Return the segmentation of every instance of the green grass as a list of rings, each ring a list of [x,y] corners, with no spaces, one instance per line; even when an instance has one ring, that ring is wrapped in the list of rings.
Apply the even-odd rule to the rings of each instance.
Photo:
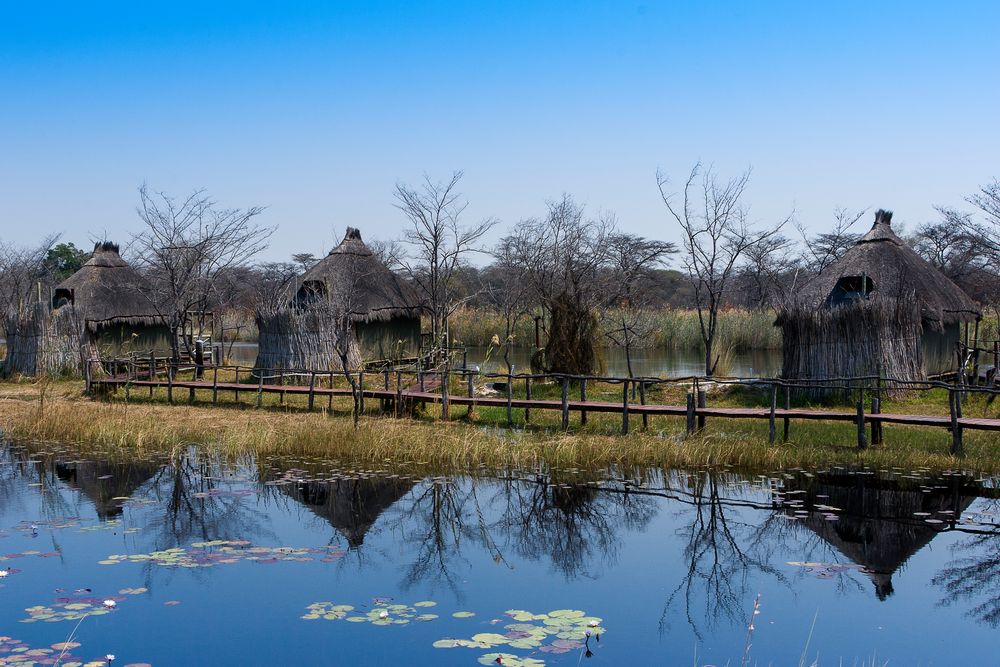
[[[508,429],[505,408],[475,407],[469,415],[464,406],[452,406],[451,421],[440,421],[440,405],[415,406],[411,418],[398,419],[378,414],[378,402],[370,399],[358,430],[352,427],[349,398],[336,398],[328,411],[326,399],[318,400],[315,411],[307,412],[305,396],[265,396],[261,408],[254,408],[255,398],[249,391],[235,404],[231,391],[221,395],[218,407],[210,404],[210,391],[198,391],[194,405],[186,405],[187,391],[175,396],[176,405],[166,405],[166,390],[157,390],[151,399],[146,391],[134,391],[127,402],[121,392],[96,400],[81,396],[79,383],[57,381],[46,383],[0,383],[0,424],[8,438],[76,444],[126,456],[170,452],[196,442],[229,454],[315,454],[359,464],[431,465],[440,470],[464,471],[483,467],[498,470],[514,466],[544,465],[598,469],[611,465],[680,467],[726,465],[758,470],[838,464],[937,469],[967,468],[986,472],[1000,471],[1000,444],[995,434],[967,430],[965,436],[966,457],[957,460],[947,454],[951,436],[945,429],[885,425],[885,444],[859,453],[855,448],[856,431],[853,423],[792,421],[789,442],[769,444],[767,420],[708,419],[705,431],[686,437],[683,417],[653,417],[644,431],[641,418],[632,415],[630,436],[620,436],[621,416],[591,413],[585,427],[573,413],[570,432],[559,431],[559,411],[533,411],[530,425],[524,423],[523,410],[513,410],[514,429]],[[713,406],[729,399],[719,394],[708,402]]]

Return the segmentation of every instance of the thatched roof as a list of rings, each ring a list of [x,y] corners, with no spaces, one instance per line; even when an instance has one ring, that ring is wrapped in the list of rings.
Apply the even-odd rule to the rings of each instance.
[[[362,545],[366,534],[382,513],[410,491],[414,482],[396,479],[359,478],[355,479],[342,479],[325,482],[302,482],[281,487],[284,492],[322,518],[343,535],[352,549]]]
[[[323,287],[328,294],[339,286],[351,286],[352,292],[346,300],[355,321],[383,321],[398,317],[419,317],[420,300],[415,290],[385,265],[363,241],[359,230],[349,227],[342,242],[299,279],[295,301],[302,306],[307,300],[307,293],[310,288]]]
[[[57,286],[54,295],[56,304],[63,299],[70,300],[92,330],[103,324],[124,324],[136,326],[152,326],[161,322],[156,309],[148,295],[148,285],[141,275],[120,257],[118,244],[105,241],[95,244],[93,255],[78,271]]]
[[[940,490],[936,488],[928,492],[919,485],[844,473],[821,474],[802,485],[786,482],[786,492],[798,488],[807,492],[801,495],[787,496],[803,501],[804,507],[812,509],[819,505],[837,507],[838,520],[832,522],[815,510],[796,523],[813,532],[850,561],[865,568],[874,585],[877,597],[883,600],[893,593],[892,575],[905,565],[910,558],[930,543],[940,532],[939,524],[928,523],[923,516],[940,521],[956,520],[976,498],[960,488]]]
[[[120,464],[104,462],[84,461],[60,462],[55,463],[55,474],[70,486],[79,490],[92,502],[99,518],[105,520],[116,517],[122,513],[122,501],[114,498],[129,497],[156,474],[162,466],[151,462],[136,462]]]
[[[974,321],[982,315],[979,307],[966,293],[936,268],[922,258],[891,229],[892,212],[879,209],[871,230],[860,239],[857,244],[802,288],[797,298],[799,305],[809,308],[818,308],[833,303],[840,278],[866,276],[870,282],[872,296],[896,300],[913,294],[918,304],[923,321],[937,328],[951,323]]]

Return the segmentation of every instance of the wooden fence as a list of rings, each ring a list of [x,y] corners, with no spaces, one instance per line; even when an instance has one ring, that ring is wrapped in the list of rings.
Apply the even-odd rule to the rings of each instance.
[[[298,369],[268,369],[239,366],[200,367],[151,358],[113,361],[91,360],[85,365],[86,388],[89,393],[102,388],[123,389],[128,397],[133,390],[166,388],[168,402],[174,402],[175,392],[187,390],[188,401],[193,403],[197,391],[210,392],[212,404],[218,403],[220,392],[232,392],[236,401],[247,395],[260,407],[264,395],[276,394],[284,404],[286,395],[305,395],[308,409],[315,410],[317,398],[326,397],[329,409],[335,396],[356,396],[356,409],[363,413],[365,399],[379,400],[381,409],[402,418],[407,402],[440,404],[442,419],[449,419],[452,406],[465,406],[471,411],[476,406],[505,409],[508,423],[514,424],[514,410],[523,411],[524,423],[530,423],[532,410],[559,411],[561,429],[569,429],[572,412],[579,415],[579,424],[587,424],[588,413],[615,413],[621,416],[621,433],[627,434],[637,420],[645,430],[654,416],[684,417],[688,434],[704,429],[707,418],[746,419],[767,419],[771,443],[777,440],[780,419],[782,441],[788,441],[791,420],[822,420],[852,422],[856,425],[858,449],[883,443],[884,424],[939,427],[952,432],[951,454],[962,454],[964,429],[1000,431],[1000,419],[965,417],[962,404],[970,394],[998,395],[1000,391],[993,386],[976,386],[964,383],[960,373],[954,384],[941,381],[906,381],[875,377],[836,378],[822,381],[694,376],[673,378],[581,376],[557,374],[522,374],[492,373],[463,367],[408,371],[353,372],[355,390],[348,386],[341,372]],[[882,404],[889,387],[918,391],[945,389],[949,406],[949,415],[926,415],[882,413]],[[767,407],[709,407],[708,386],[746,386],[766,392]],[[853,410],[791,408],[793,393],[817,388],[853,394]],[[669,385],[686,387],[685,405],[649,403],[650,390]],[[588,398],[588,389],[597,385],[620,385],[620,401],[599,401]],[[559,399],[533,398],[533,392],[541,383],[559,388]],[[494,388],[492,395],[477,395],[476,387],[486,383]],[[515,397],[514,384],[520,384],[524,391]]]

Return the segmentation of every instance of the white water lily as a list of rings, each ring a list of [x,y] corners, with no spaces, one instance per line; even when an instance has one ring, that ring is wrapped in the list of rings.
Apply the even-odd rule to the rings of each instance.
[[[115,600],[111,599],[105,599],[103,602],[103,606],[106,608],[111,609],[115,608],[117,606],[117,602]]]
[[[4,569],[0,571],[0,578],[4,578],[8,576],[10,573],[8,570]]]
[[[109,663],[114,661],[115,659],[115,655],[113,654],[108,654],[104,657]]]
[[[389,615],[387,611],[383,610],[379,612],[379,618],[382,619],[388,618]]]

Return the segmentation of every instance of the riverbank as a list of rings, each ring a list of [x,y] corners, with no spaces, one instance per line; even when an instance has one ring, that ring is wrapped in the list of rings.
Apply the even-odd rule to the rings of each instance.
[[[442,422],[429,415],[401,419],[372,415],[363,416],[357,430],[353,429],[346,400],[336,399],[332,411],[307,412],[290,398],[284,406],[268,401],[261,408],[234,404],[167,405],[162,396],[136,397],[127,402],[118,394],[98,401],[82,395],[78,381],[0,383],[0,427],[8,439],[66,443],[121,456],[163,454],[195,442],[231,455],[254,454],[318,454],[359,464],[431,465],[440,470],[466,471],[484,467],[494,470],[542,465],[593,469],[611,466],[731,466],[759,470],[840,465],[867,465],[872,467],[941,470],[959,468],[988,472],[1000,471],[1000,444],[995,433],[966,432],[964,459],[954,459],[947,454],[950,435],[942,429],[895,426],[886,430],[886,444],[858,453],[853,446],[855,435],[853,424],[808,421],[794,422],[789,443],[768,444],[766,420],[728,421],[712,420],[703,432],[686,438],[683,418],[656,417],[644,433],[637,428],[628,436],[615,435],[618,420],[594,413],[586,426],[563,433],[548,421],[514,431],[503,428],[500,411],[476,410],[467,418],[456,408],[454,421]]]

